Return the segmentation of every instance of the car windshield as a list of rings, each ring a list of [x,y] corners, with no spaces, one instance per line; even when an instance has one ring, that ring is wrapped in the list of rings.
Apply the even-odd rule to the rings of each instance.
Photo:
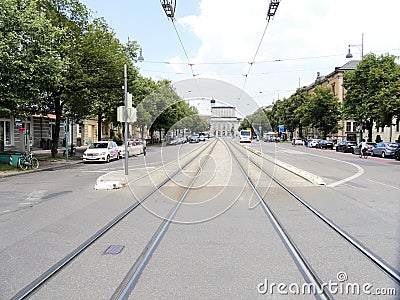
[[[108,143],[106,142],[104,143],[94,143],[88,148],[93,149],[104,148],[108,148]]]

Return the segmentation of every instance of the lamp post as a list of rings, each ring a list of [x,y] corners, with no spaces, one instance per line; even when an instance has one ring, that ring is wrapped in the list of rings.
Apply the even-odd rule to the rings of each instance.
[[[128,175],[128,160],[129,156],[128,147],[128,97],[127,76],[127,66],[128,65],[124,64],[124,114],[124,122],[125,126],[124,131],[124,140],[125,156],[124,155],[125,168],[124,166],[125,175]],[[140,48],[140,53],[138,58],[137,61],[141,62],[145,60],[142,54],[142,48]]]
[[[364,33],[362,33],[362,37],[361,44],[355,45],[347,45],[349,46],[348,53],[346,56],[346,58],[352,58],[353,56],[350,50],[350,47],[356,47],[360,49],[361,51],[361,61],[363,58],[363,47],[364,41],[363,43],[364,39]],[[359,48],[360,46],[361,48],[361,49]]]
[[[350,45],[349,43],[348,55],[347,53],[346,58],[352,58],[353,56],[350,50],[350,47],[356,47],[360,49],[361,51],[361,60],[363,59],[364,37],[364,33],[362,33],[362,35],[361,44],[355,45]],[[362,119],[360,123],[358,126],[357,126],[360,132],[360,136],[359,140],[360,144],[362,142],[363,134],[363,126]],[[359,48],[360,47],[362,48]]]

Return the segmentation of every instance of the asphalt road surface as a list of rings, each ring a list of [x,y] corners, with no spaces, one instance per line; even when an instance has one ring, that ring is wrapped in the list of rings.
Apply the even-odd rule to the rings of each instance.
[[[312,299],[316,297],[295,289],[305,284],[305,279],[242,173],[227,145],[228,141],[212,139],[202,143],[157,148],[150,147],[146,157],[141,156],[129,158],[128,187],[111,190],[94,190],[95,182],[101,175],[124,172],[123,159],[106,164],[78,164],[65,168],[7,177],[0,180],[0,299],[10,299],[75,249],[127,208],[153,193],[131,213],[31,295],[32,299],[110,299],[140,256],[146,252],[149,244],[185,192],[185,188],[193,182],[182,204],[174,215],[127,296],[131,299]],[[318,276],[321,282],[340,288],[369,285],[369,289],[358,292],[331,289],[333,299],[397,299],[400,293],[398,282],[384,273],[267,176],[255,168],[249,159],[262,163],[265,169],[330,220],[353,237],[388,265],[398,274],[400,270],[399,251],[400,240],[399,193],[400,163],[390,159],[373,158],[361,159],[354,155],[281,144],[253,142],[250,146],[254,151],[243,150],[245,155],[235,153],[266,202]],[[322,186],[278,166],[278,160],[320,177],[326,183]],[[118,254],[105,254],[110,245],[121,246]],[[393,295],[380,296],[372,295],[379,292]],[[164,178],[172,179],[161,187]]]

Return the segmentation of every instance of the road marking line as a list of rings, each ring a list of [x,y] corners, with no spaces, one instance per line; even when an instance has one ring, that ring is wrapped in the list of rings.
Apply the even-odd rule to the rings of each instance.
[[[364,173],[364,169],[358,165],[353,163],[337,159],[319,155],[315,154],[307,153],[306,154],[313,156],[319,157],[324,159],[328,159],[344,163],[349,164],[353,166],[358,169],[357,173],[351,176],[338,181],[334,182],[330,184],[326,185],[326,187],[335,187],[339,185],[352,180],[360,176]],[[287,149],[282,147],[281,147],[277,146],[282,149]],[[292,150],[295,151],[297,150]]]
[[[366,180],[379,184],[389,187],[393,188],[394,189],[400,190],[400,188],[393,186],[380,182],[374,180],[368,179]]]

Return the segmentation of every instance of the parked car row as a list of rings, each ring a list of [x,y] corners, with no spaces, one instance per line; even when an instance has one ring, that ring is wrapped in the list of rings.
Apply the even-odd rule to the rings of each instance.
[[[301,139],[294,139],[294,141],[292,144],[296,145],[301,144],[303,144],[307,147],[312,148],[327,149],[331,149],[331,151],[334,147],[334,144],[332,140],[316,139],[309,139],[304,142],[303,143]],[[301,142],[301,143],[299,142],[300,140]]]
[[[349,141],[346,140],[339,142],[336,147],[336,152],[351,153],[353,152],[353,147],[357,146],[356,145],[356,143],[352,141]]]
[[[360,155],[361,151],[361,143],[356,144],[358,145],[353,146],[352,151],[353,154]],[[367,143],[367,155],[371,155],[372,154],[372,150],[376,145],[376,143],[368,142]]]
[[[298,138],[292,139],[292,145],[304,145],[309,148],[330,149],[334,149],[335,147],[336,152],[351,153],[358,155],[360,155],[361,149],[361,143],[358,143],[351,141],[344,140],[340,142],[335,146],[333,140],[313,139],[309,139],[303,142],[303,140]],[[383,142],[377,143],[367,142],[367,155],[374,156],[379,156],[383,158],[389,157],[390,158],[395,158],[396,160],[400,160],[400,143]]]
[[[105,141],[95,142],[91,144],[88,148],[83,154],[83,159],[84,163],[93,161],[104,162],[109,162],[112,160],[116,160],[125,157],[127,151],[129,156],[143,154],[143,142],[139,139],[127,141],[127,147],[128,151],[125,150],[125,146],[123,141],[118,142],[110,141]]]
[[[91,144],[87,150],[83,153],[83,162],[85,163],[91,161],[110,162],[111,160],[115,160],[120,158],[119,151],[117,144],[113,141],[102,141],[100,142],[96,142]]]
[[[374,156],[378,156],[384,158],[395,158],[396,160],[400,160],[400,143],[382,142],[378,143],[366,142],[367,151],[367,155]],[[336,147],[336,152],[347,152],[355,154],[360,156],[361,148],[361,143],[355,144],[357,143],[346,141],[341,141]]]
[[[205,134],[195,135],[197,134],[185,137],[179,137],[172,139],[167,142],[168,145],[175,145],[187,143],[187,142],[192,143],[199,143],[200,141],[204,141],[206,140],[206,136]]]
[[[134,139],[136,140],[131,140],[127,142],[128,156],[134,156],[138,155],[143,154],[144,151],[143,146],[143,141],[139,139]],[[119,141],[117,142],[119,153],[120,158],[124,158],[125,156],[126,151],[125,150],[125,145],[123,141]]]
[[[383,158],[390,157],[394,157],[398,160],[400,160],[399,154],[400,144],[400,143],[399,143],[380,142],[375,145],[372,150],[371,155],[372,156],[380,156]]]

